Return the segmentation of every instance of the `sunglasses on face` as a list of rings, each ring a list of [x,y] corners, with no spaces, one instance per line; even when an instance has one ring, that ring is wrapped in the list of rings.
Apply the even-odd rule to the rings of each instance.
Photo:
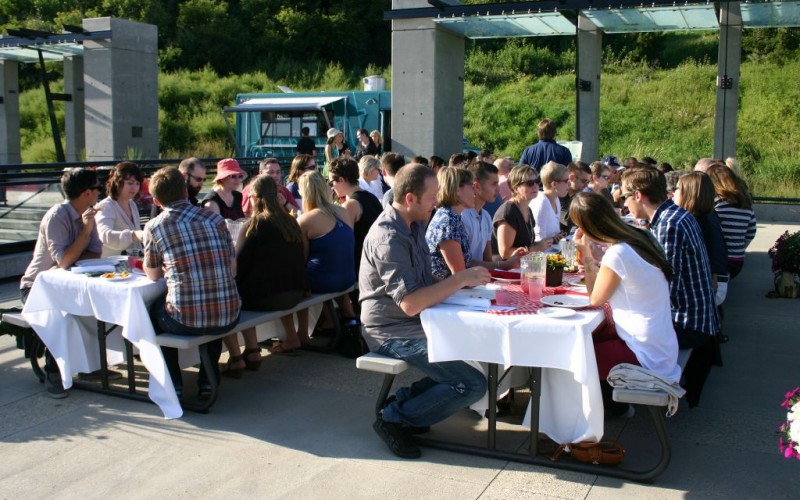
[[[537,179],[533,179],[522,182],[520,185],[523,186],[531,187],[538,186],[539,184],[539,180]]]
[[[330,179],[329,178],[328,183],[329,187],[333,187],[333,186],[337,181],[338,180]]]
[[[312,171],[316,170],[316,165],[307,165],[301,170],[306,171]]]
[[[191,174],[187,174],[189,180],[192,180],[196,182],[204,182],[205,179],[203,177],[195,176]]]
[[[87,189],[95,190],[99,192],[102,189],[100,185],[96,185],[98,186],[93,186]]]
[[[635,194],[635,191],[629,191],[631,192],[622,193],[620,196],[620,200],[624,203],[627,199]]]
[[[244,179],[245,176],[242,174],[237,174],[227,177],[230,179],[240,180]]]

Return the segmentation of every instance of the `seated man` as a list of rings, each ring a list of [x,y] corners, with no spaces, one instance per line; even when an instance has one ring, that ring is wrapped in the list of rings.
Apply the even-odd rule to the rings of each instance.
[[[426,377],[407,388],[400,388],[372,426],[395,454],[404,458],[418,458],[421,452],[409,435],[412,429],[424,428],[445,419],[460,409],[468,406],[482,397],[486,390],[486,381],[481,372],[462,361],[435,363],[428,362],[427,341],[419,316],[421,311],[438,303],[461,288],[490,282],[490,276],[486,268],[476,267],[463,270],[437,283],[433,282],[430,259],[425,241],[425,229],[436,201],[438,182],[431,169],[422,165],[411,164],[401,168],[394,180],[394,198],[373,224],[364,242],[359,278],[361,313],[365,339],[371,351],[405,361],[422,371]]]
[[[166,277],[167,295],[153,305],[151,315],[156,333],[166,332],[189,335],[212,335],[227,332],[237,324],[240,308],[240,300],[235,281],[236,259],[232,241],[223,218],[208,210],[193,206],[187,199],[186,182],[177,168],[167,167],[159,170],[151,177],[150,186],[156,203],[163,209],[162,213],[146,225],[143,268],[147,276],[153,281]],[[176,391],[180,397],[182,393],[182,382],[176,349],[164,348],[163,352]],[[205,366],[201,366],[198,382],[200,399],[207,398],[212,389]],[[207,344],[213,369],[219,381],[218,362],[222,343],[221,339]]]
[[[24,305],[36,278],[40,272],[56,267],[67,269],[80,259],[100,258],[102,250],[102,244],[99,238],[94,218],[96,211],[93,207],[96,203],[101,189],[95,169],[73,168],[65,171],[61,178],[61,188],[68,199],[48,210],[41,222],[32,260],[28,266],[20,284],[20,296]],[[58,367],[50,353],[46,350],[46,386],[48,395],[54,398],[66,397]]]

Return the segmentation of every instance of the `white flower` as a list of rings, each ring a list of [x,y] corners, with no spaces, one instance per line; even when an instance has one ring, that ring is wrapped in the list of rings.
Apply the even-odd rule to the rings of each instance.
[[[789,422],[793,422],[797,420],[800,420],[800,402],[798,402],[791,407],[789,412],[787,414],[787,421]]]
[[[792,420],[790,419],[789,435],[792,441],[800,443],[800,418]]]

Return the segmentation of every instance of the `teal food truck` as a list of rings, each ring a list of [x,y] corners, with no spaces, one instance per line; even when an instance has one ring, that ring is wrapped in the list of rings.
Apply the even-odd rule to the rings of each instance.
[[[235,144],[237,157],[275,157],[286,163],[296,155],[296,145],[301,136],[301,128],[308,127],[320,162],[325,159],[323,151],[327,140],[326,133],[329,128],[343,130],[345,142],[354,154],[356,147],[356,129],[378,130],[383,138],[383,148],[390,144],[391,92],[384,90],[365,90],[363,91],[264,93],[238,94],[234,105],[223,109],[222,113]],[[235,116],[235,132],[230,120],[231,113]],[[369,87],[368,83],[369,77],[365,79],[365,88]]]

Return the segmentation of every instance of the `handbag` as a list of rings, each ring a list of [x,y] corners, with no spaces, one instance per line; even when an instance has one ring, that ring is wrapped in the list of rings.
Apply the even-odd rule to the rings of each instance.
[[[598,442],[583,442],[564,444],[560,445],[558,449],[549,459],[556,461],[566,452],[577,461],[597,465],[615,466],[620,464],[624,458],[625,448],[619,443],[615,441],[602,441]]]
[[[355,319],[349,319],[344,324],[341,338],[339,343],[336,347],[338,352],[342,355],[349,358],[357,358],[362,355],[367,353],[369,350],[362,336],[361,325],[359,321]]]

